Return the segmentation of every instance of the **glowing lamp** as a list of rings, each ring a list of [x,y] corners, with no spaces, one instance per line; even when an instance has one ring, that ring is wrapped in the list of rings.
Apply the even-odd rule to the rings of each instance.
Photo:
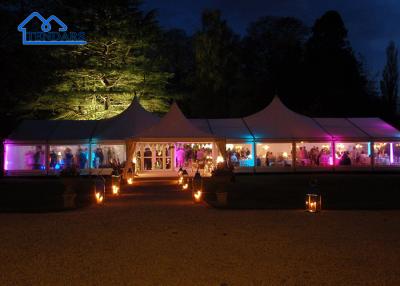
[[[179,180],[180,185],[182,185],[182,190],[186,190],[189,189],[189,175],[187,171],[185,170],[183,170],[182,174],[179,179]]]
[[[340,143],[339,143],[336,145],[339,150],[341,150],[345,148],[344,144]]]
[[[202,191],[196,191],[194,192],[193,193],[193,198],[195,203],[200,203],[202,199]]]
[[[305,201],[306,207],[306,211],[313,213],[315,213],[321,211],[322,202],[321,197],[321,195],[315,194],[307,194],[306,197],[306,203]]]
[[[112,178],[111,187],[112,185],[111,189],[112,188],[111,190],[113,195],[119,195],[120,189],[120,176],[118,175],[113,175]]]
[[[96,190],[95,195],[96,201],[99,205],[100,204],[102,203],[104,199],[104,196],[101,192],[97,192]]]
[[[216,162],[218,163],[216,164],[223,163],[224,162],[224,158],[220,155],[219,157],[218,155]]]
[[[192,185],[192,193],[194,201],[195,202],[197,203],[201,201],[202,193],[202,178],[198,170],[197,170],[193,178]]]
[[[113,195],[119,195],[119,187],[115,185],[112,186],[112,191]]]
[[[127,182],[129,185],[133,184],[134,172],[132,168],[129,168],[127,174]]]

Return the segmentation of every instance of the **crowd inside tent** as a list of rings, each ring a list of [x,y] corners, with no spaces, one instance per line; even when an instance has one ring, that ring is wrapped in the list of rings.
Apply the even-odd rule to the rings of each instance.
[[[111,169],[123,174],[128,168],[138,174],[156,171],[165,172],[174,172],[180,168],[199,171],[210,175],[218,160],[223,160],[238,172],[268,172],[273,171],[365,169],[394,168],[400,167],[400,131],[379,118],[311,118],[294,112],[286,107],[276,96],[269,105],[257,113],[243,118],[208,119],[189,119],[184,116],[176,103],[172,105],[170,111],[164,116],[160,118],[142,108],[137,99],[121,114],[110,119],[81,121],[65,120],[24,120],[5,141],[5,158],[4,169],[7,175],[32,174],[57,174],[64,169],[75,168],[83,172],[95,172],[102,169]]]

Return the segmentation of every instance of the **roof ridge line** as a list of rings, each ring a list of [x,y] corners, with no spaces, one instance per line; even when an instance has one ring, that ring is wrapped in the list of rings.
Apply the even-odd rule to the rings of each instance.
[[[319,123],[315,118],[311,117],[308,117],[313,121],[325,132],[330,136],[332,140],[335,138],[332,134]]]
[[[372,136],[368,133],[362,129],[362,128],[357,125],[352,121],[349,118],[345,117],[344,119],[348,121],[348,122],[359,130],[363,133],[369,137],[369,139],[371,139],[374,137]]]
[[[206,121],[209,129],[211,133],[211,134],[215,135],[212,128],[208,118],[206,118]]]
[[[244,118],[245,117],[240,117],[240,118],[249,132],[251,136],[252,136],[254,141],[255,141],[256,138],[255,137],[253,133],[249,127],[247,123]]]

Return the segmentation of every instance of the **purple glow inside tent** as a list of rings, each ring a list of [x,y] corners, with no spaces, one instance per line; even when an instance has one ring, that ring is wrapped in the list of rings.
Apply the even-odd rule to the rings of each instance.
[[[5,144],[4,165],[4,171],[25,170],[44,170],[45,166],[45,152],[44,154],[45,146],[43,145],[23,145],[9,144]]]
[[[394,154],[393,147],[393,143],[390,143],[390,163],[393,164],[394,162]]]
[[[4,164],[3,166],[5,171],[9,170],[8,169],[8,156],[9,152],[8,151],[8,146],[10,145],[6,144],[5,145],[5,149],[4,153],[5,151],[4,158]]]

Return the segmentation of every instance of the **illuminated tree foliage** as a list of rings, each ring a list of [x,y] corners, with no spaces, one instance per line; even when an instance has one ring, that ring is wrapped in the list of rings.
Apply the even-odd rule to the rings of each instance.
[[[127,1],[85,1],[84,6],[78,1],[65,1],[69,4],[57,7],[64,16],[59,16],[71,23],[75,23],[74,29],[81,31],[87,31],[87,45],[68,47],[53,51],[53,57],[61,63],[61,69],[56,71],[57,80],[29,107],[35,109],[51,109],[55,118],[78,119],[95,119],[111,117],[123,111],[130,103],[134,95],[140,97],[145,107],[154,112],[165,112],[168,108],[168,96],[165,91],[165,86],[172,74],[160,70],[157,55],[157,41],[160,31],[155,20],[154,12],[144,13],[139,10],[137,2]]]

